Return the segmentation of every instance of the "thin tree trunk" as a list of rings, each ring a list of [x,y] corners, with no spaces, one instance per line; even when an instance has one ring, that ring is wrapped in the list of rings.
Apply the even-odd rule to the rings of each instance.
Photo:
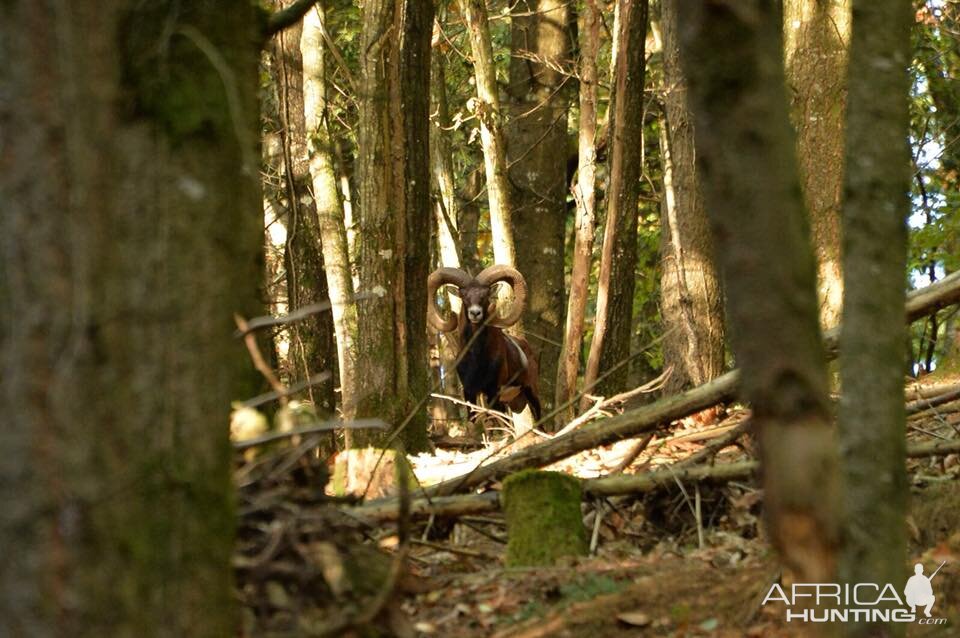
[[[578,133],[578,166],[577,181],[573,188],[576,210],[574,250],[564,336],[557,376],[556,405],[561,407],[570,399],[575,389],[580,363],[583,337],[584,319],[589,292],[589,284],[595,226],[596,139],[597,110],[598,60],[601,15],[596,0],[586,0],[581,16],[580,35],[580,86],[579,93],[580,119]],[[573,417],[573,406],[563,411],[558,417],[560,421],[566,421]]]
[[[902,372],[906,354],[901,322],[905,292],[906,248],[906,220],[910,210],[911,169],[908,144],[911,38],[912,9],[910,0],[854,0],[855,19],[851,41],[848,110],[847,169],[843,214],[845,294],[840,359],[843,392],[839,408],[840,449],[844,451],[845,541],[840,560],[840,576],[844,582],[904,583],[908,486],[905,468],[905,421]],[[873,636],[894,629],[889,625],[857,624],[848,635]]]
[[[731,4],[717,0],[682,0],[676,5],[686,24],[681,33],[681,58],[689,83],[690,105],[694,118],[698,170],[703,180],[704,198],[723,268],[735,354],[743,372],[743,397],[752,404],[755,427],[759,434],[767,519],[771,540],[798,582],[832,582],[839,543],[839,471],[829,403],[825,352],[820,337],[816,292],[815,263],[810,245],[795,159],[782,66],[782,15],[770,0]]]
[[[456,196],[451,145],[449,137],[450,121],[446,95],[445,60],[434,50],[431,62],[431,104],[433,126],[431,131],[430,142],[432,181],[436,194],[434,207],[440,260],[442,266],[459,268],[461,264],[458,225],[461,216],[459,202]],[[435,27],[435,33],[440,28],[438,23]],[[455,296],[451,294],[451,300],[456,300]]]
[[[573,84],[562,70],[570,67],[570,2],[566,0],[520,0],[512,4],[510,79],[507,89],[510,118],[505,131],[510,186],[514,187],[512,219],[515,241],[523,248],[516,253],[516,265],[530,284],[523,317],[524,333],[537,350],[540,372],[540,395],[547,410],[553,406],[557,368],[563,335],[565,303],[564,271],[568,184],[566,154],[557,151],[567,146],[567,119]]]
[[[661,128],[660,140],[663,163],[663,186],[661,222],[661,311],[664,329],[664,365],[674,367],[665,385],[665,393],[672,394],[689,387],[707,382],[720,374],[724,366],[724,323],[721,288],[713,257],[713,244],[695,164],[694,134],[687,98],[687,88],[680,62],[678,23],[676,0],[661,0],[661,20],[665,90],[664,95],[665,126]]]
[[[801,182],[810,223],[818,273],[818,292],[821,326],[829,328],[839,323],[843,294],[841,259],[840,207],[844,164],[844,115],[846,96],[848,47],[850,39],[850,0],[785,0],[783,22],[786,75],[791,99],[791,116],[797,135],[797,150]]]
[[[608,375],[598,388],[601,394],[613,394],[623,389],[630,369],[623,364],[614,372],[613,367],[629,358],[635,276],[640,167],[642,163],[643,98],[645,72],[644,50],[648,19],[648,4],[646,0],[618,0],[615,32],[614,83],[610,106],[611,136],[609,159],[609,177],[606,191],[607,211],[599,275],[595,324],[583,385],[589,389],[597,380],[601,370]]]
[[[484,158],[495,263],[516,265],[512,220],[511,216],[513,210],[507,172],[506,152],[502,128],[502,114],[499,97],[485,0],[459,0],[460,7],[466,21],[472,52],[477,94],[475,111],[480,123],[480,135]]]
[[[479,200],[482,194],[483,172],[479,169],[474,169],[468,173],[460,198],[462,203],[459,210],[458,229],[460,234],[461,248],[461,265],[468,272],[475,275],[482,270],[478,247],[479,241],[479,231],[480,211]]]
[[[276,35],[274,51],[278,103],[282,125],[283,170],[286,181],[287,200],[285,262],[288,309],[294,311],[303,306],[324,301],[328,298],[328,288],[320,242],[320,232],[315,201],[310,192],[309,156],[304,105],[303,60],[300,51],[301,24],[297,23]],[[330,313],[321,313],[292,324],[287,332],[289,339],[288,363],[292,382],[303,381],[319,371],[332,369],[334,365],[334,326]],[[333,383],[309,388],[308,394],[321,412],[330,413],[336,407]],[[297,0],[280,0],[278,8],[288,7]]]
[[[0,400],[5,420],[0,432],[0,548],[0,634],[7,636],[102,636],[221,637],[236,633],[230,566],[234,526],[228,422],[230,401],[250,396],[256,384],[245,352],[234,337],[233,313],[261,314],[256,288],[262,279],[263,218],[258,183],[258,21],[253,4],[203,3],[39,3],[30,0],[5,3],[0,30],[0,56],[18,63],[0,65],[0,238],[0,362]]]
[[[303,61],[303,81],[305,121],[311,144],[309,151],[309,165],[330,299],[332,304],[331,313],[335,329],[341,399],[341,411],[345,419],[355,419],[357,386],[354,346],[357,336],[357,308],[353,299],[354,293],[343,213],[334,161],[327,110],[326,85],[326,58],[322,34],[323,22],[326,18],[323,3],[319,3],[314,10],[307,13],[303,21],[303,32],[300,43]]]

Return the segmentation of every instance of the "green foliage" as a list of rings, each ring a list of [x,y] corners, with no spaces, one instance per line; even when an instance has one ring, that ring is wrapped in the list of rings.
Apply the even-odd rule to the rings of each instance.
[[[908,267],[911,281],[923,283],[930,277],[939,278],[960,268],[960,133],[960,87],[957,80],[960,69],[960,49],[957,38],[960,10],[955,4],[926,0],[917,3],[917,19],[913,32],[914,56],[910,69],[913,87],[910,99],[910,135],[915,171],[911,195],[912,207]],[[912,368],[932,366],[942,357],[943,322],[925,321],[911,326]]]

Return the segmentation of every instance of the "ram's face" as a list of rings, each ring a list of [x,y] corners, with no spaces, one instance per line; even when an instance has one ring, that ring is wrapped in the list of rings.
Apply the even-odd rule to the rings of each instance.
[[[487,313],[490,302],[490,287],[473,284],[472,285],[460,288],[459,293],[463,304],[464,312],[468,320],[473,324],[482,324],[487,318]]]

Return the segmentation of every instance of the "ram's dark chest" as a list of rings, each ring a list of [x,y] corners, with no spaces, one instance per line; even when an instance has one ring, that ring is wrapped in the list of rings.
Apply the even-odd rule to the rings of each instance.
[[[488,347],[488,332],[486,328],[481,328],[474,339],[474,335],[478,331],[469,325],[461,334],[463,344],[470,344],[457,366],[458,375],[464,388],[465,394],[484,393],[496,392],[496,385],[497,373],[501,364],[501,357],[498,353],[492,357]]]

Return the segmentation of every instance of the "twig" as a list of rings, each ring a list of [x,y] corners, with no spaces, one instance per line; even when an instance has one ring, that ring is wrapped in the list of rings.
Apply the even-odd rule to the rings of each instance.
[[[355,421],[345,421],[337,420],[319,421],[312,424],[282,432],[272,432],[249,440],[234,442],[233,447],[238,450],[243,450],[285,438],[339,429],[388,429],[390,425],[379,419],[360,419]]]
[[[327,301],[319,302],[300,307],[295,311],[285,315],[277,317],[269,316],[262,316],[251,319],[246,323],[246,328],[240,330],[234,335],[239,337],[244,336],[248,332],[268,327],[287,324],[296,322],[314,314],[330,310],[333,304],[328,300]],[[376,297],[375,293],[369,292],[355,294],[350,302],[354,302],[368,299]]]
[[[499,561],[499,558],[495,555],[483,552],[465,549],[423,540],[413,539],[412,544],[418,545],[465,556],[473,558],[479,558],[492,561]]]
[[[330,379],[332,375],[328,370],[317,374],[304,381],[299,382],[286,388],[282,393],[275,391],[262,394],[247,400],[239,404],[242,407],[252,408],[296,393],[308,387],[314,386],[324,382]]]
[[[248,322],[239,314],[234,315],[235,322],[244,338],[244,341],[255,367],[264,377],[277,395],[282,405],[286,405],[287,388],[278,380],[272,369],[266,362],[263,357],[256,340],[256,336],[250,331]]]

